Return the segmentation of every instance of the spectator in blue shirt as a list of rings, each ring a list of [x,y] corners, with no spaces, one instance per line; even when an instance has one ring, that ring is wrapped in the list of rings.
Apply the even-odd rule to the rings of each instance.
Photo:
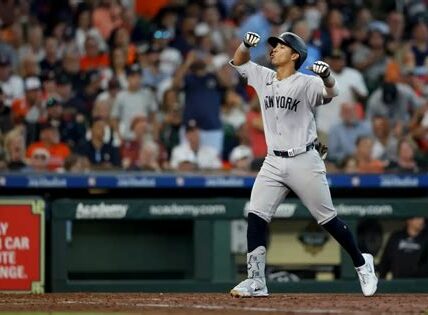
[[[370,124],[366,121],[358,121],[356,115],[356,106],[351,103],[343,103],[341,106],[341,122],[331,128],[328,137],[328,146],[329,148],[328,159],[334,162],[341,163],[345,157],[351,155],[355,152],[357,139],[362,136],[368,136],[372,134]]]
[[[113,144],[104,142],[104,138],[105,126],[106,122],[103,120],[96,117],[93,120],[91,127],[91,138],[83,143],[77,151],[80,154],[87,157],[91,163],[94,169],[100,169],[104,170],[111,169],[116,167],[120,167],[121,163],[120,158],[120,153],[118,147],[113,146]]]
[[[185,102],[183,114],[183,123],[185,124],[191,120],[195,120],[200,130],[201,144],[215,148],[218,154],[221,155],[223,144],[223,131],[220,116],[220,112],[222,96],[222,87],[229,84],[228,79],[223,76],[221,70],[214,73],[208,70],[208,65],[211,59],[210,55],[196,51],[191,51],[187,56],[185,62],[176,72],[173,81],[173,86],[178,89],[183,88],[185,93]],[[184,129],[182,133],[184,139]]]

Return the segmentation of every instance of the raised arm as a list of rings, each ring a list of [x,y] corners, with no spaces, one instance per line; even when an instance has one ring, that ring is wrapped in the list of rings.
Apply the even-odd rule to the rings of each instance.
[[[233,57],[233,64],[237,66],[239,66],[246,63],[250,60],[250,53],[249,48],[257,46],[260,40],[260,36],[256,33],[252,32],[247,32],[244,36],[243,42],[240,45],[236,50]]]
[[[190,51],[187,55],[185,60],[183,64],[177,69],[174,75],[172,84],[174,88],[179,89],[183,87],[184,78],[185,76],[188,72],[191,66],[196,59],[196,54],[194,51]]]
[[[331,101],[331,99],[339,94],[339,91],[337,87],[336,81],[330,70],[330,66],[326,63],[322,61],[317,61],[312,65],[307,68],[316,74],[323,80],[324,86],[323,93],[324,103],[327,103]]]

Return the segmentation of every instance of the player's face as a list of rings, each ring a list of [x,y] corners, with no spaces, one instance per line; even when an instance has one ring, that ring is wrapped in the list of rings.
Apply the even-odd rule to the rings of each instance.
[[[280,66],[285,65],[289,63],[298,59],[299,55],[293,51],[290,47],[281,43],[278,43],[272,50],[270,54],[271,60],[272,65],[276,66]]]

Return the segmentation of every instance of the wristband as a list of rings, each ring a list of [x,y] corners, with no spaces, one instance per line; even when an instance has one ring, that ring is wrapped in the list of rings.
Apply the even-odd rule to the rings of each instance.
[[[239,47],[240,50],[244,52],[249,52],[249,48],[252,46],[247,46],[247,44],[246,44],[243,42],[242,42]]]

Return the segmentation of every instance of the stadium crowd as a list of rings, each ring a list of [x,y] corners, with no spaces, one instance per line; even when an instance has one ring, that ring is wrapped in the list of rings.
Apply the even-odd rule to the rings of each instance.
[[[329,171],[350,173],[419,172],[428,169],[428,36],[427,1],[299,0],[191,0],[149,1],[127,0],[50,0],[5,0],[0,3],[0,170],[24,172],[82,172],[90,170],[197,171],[229,171],[239,174],[257,171],[267,152],[258,100],[254,92],[228,63],[246,31],[256,31],[263,39],[252,51],[252,60],[269,67],[269,49],[266,38],[290,30],[304,38],[308,46],[308,56],[300,71],[310,74],[306,67],[319,58],[329,63],[339,85],[340,93],[330,104],[317,108],[316,116],[320,140],[328,144],[329,151],[326,163]]]

